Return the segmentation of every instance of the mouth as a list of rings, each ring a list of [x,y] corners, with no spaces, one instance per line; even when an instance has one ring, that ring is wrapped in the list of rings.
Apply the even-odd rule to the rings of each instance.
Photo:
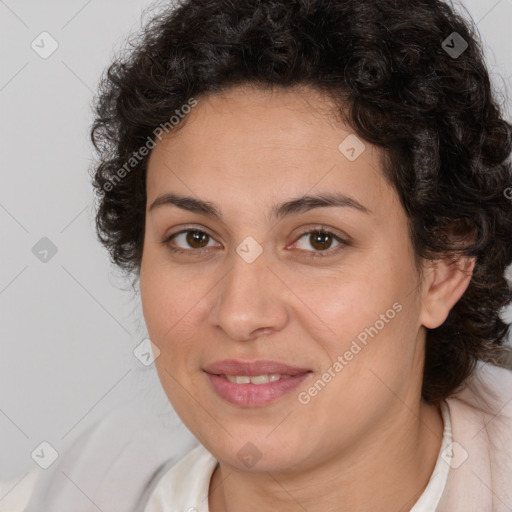
[[[223,360],[204,367],[204,371],[216,393],[223,399],[232,404],[244,407],[262,407],[288,394],[307,378],[312,373],[310,369],[292,366],[273,361],[251,361],[247,362],[236,360]]]
[[[292,377],[289,375],[282,375],[278,373],[274,373],[270,374],[265,374],[253,376],[239,375],[219,375],[220,377],[224,377],[230,382],[238,384],[249,384],[249,383],[257,385],[266,384],[270,382],[274,382],[278,381],[282,379],[288,379]]]

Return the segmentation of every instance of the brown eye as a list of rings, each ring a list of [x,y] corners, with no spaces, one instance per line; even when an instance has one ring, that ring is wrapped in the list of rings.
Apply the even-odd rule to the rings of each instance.
[[[346,245],[342,239],[333,233],[322,230],[310,230],[310,231],[303,233],[297,242],[297,246],[302,250],[313,253],[318,252],[325,252],[333,248],[333,243],[336,242],[334,249],[338,248],[340,246]],[[301,242],[302,239],[306,242]],[[312,249],[308,248],[309,245]]]
[[[187,231],[186,234],[186,241],[191,247],[196,248],[201,248],[205,247],[205,241],[208,241],[209,237],[206,233],[199,231]]]
[[[213,238],[203,231],[195,229],[189,229],[174,234],[167,238],[164,242],[171,250],[182,252],[194,252],[194,250],[198,250],[215,246],[209,242],[214,242]]]
[[[318,250],[325,250],[329,249],[333,241],[333,237],[329,234],[321,232],[317,232],[309,235],[310,239],[311,246]]]

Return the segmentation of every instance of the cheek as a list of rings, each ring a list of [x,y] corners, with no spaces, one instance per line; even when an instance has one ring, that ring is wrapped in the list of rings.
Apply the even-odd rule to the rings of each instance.
[[[303,299],[303,304],[296,311],[297,318],[302,316],[302,324],[307,330],[311,341],[322,346],[325,355],[322,361],[323,369],[329,369],[337,375],[345,374],[332,388],[347,386],[365,393],[379,385],[374,374],[381,372],[390,383],[394,382],[397,373],[412,366],[415,355],[419,305],[418,294],[410,289],[416,278],[413,267],[405,264],[399,265],[376,261],[373,266],[367,265],[363,271],[355,269],[338,274],[337,278],[312,282],[303,279],[301,284],[297,283],[293,291]],[[339,363],[336,368],[332,368],[335,361]]]
[[[201,397],[201,388],[198,379],[201,350],[204,345],[204,326],[207,316],[206,303],[212,286],[202,273],[196,272],[188,277],[166,264],[157,261],[153,262],[148,258],[141,269],[140,285],[143,313],[150,340],[159,348],[160,352],[154,363],[163,388],[175,410],[187,423],[193,421],[194,414],[190,410],[190,396]]]
[[[316,323],[318,328],[330,334],[331,343],[335,345],[341,342],[350,340],[366,327],[379,320],[381,314],[385,313],[399,298],[399,287],[389,285],[394,280],[388,272],[386,279],[387,283],[383,283],[383,276],[369,268],[346,268],[342,272],[332,273],[323,277],[316,275],[304,278],[289,280],[294,293],[298,299],[297,303],[302,312],[303,317],[309,319],[310,328]]]
[[[168,271],[159,271],[157,265],[150,265],[148,259],[145,269],[141,268],[140,289],[143,314],[149,337],[158,348],[160,352],[155,361],[156,369],[163,388],[173,406],[180,415],[187,411],[187,401],[190,397],[189,393],[195,395],[194,384],[190,377],[197,372],[197,358],[195,354],[197,345],[197,323],[194,317],[197,312],[197,300],[194,292],[197,286],[183,286],[179,279],[175,278],[176,273]]]
[[[194,275],[188,276],[178,268],[162,263],[161,259],[152,259],[148,256],[141,266],[140,283],[141,302],[145,321],[151,338],[159,342],[164,347],[176,338],[176,333],[181,332],[181,338],[185,343],[189,336],[187,333],[194,328],[194,323],[203,300],[207,295],[210,288],[204,277],[200,272],[195,272]]]

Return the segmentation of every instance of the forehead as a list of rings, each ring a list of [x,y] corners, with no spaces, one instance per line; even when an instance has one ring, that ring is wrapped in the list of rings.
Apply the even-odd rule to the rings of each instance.
[[[265,144],[270,149],[271,147],[285,151],[310,151],[312,144],[308,144],[308,139],[315,140],[315,144],[321,143],[324,148],[332,147],[332,141],[315,135],[318,130],[326,131],[329,127],[336,132],[335,139],[351,132],[350,128],[335,120],[337,108],[330,97],[310,88],[276,89],[262,89],[254,87],[242,86],[229,89],[220,93],[200,97],[197,104],[186,117],[184,125],[167,137],[167,147],[172,147],[174,141],[178,142],[181,149],[191,150],[193,145],[196,152],[189,151],[201,157],[205,151],[212,150],[217,147],[233,151],[249,151],[257,145]],[[200,141],[201,147],[194,146]]]
[[[382,201],[382,196],[391,193],[382,172],[382,155],[379,149],[355,136],[351,127],[343,123],[331,98],[317,91],[309,89],[290,89],[264,90],[239,86],[219,94],[201,97],[178,130],[156,144],[149,159],[147,179],[148,203],[158,194],[165,191],[174,191],[207,198],[214,197],[249,204],[266,204],[268,199],[304,194],[311,191],[324,192],[334,190],[351,194],[358,202],[369,201],[374,205]],[[354,151],[347,153],[347,143]]]

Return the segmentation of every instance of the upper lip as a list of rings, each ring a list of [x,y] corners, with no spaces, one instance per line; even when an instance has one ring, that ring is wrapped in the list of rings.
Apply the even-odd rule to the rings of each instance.
[[[268,360],[245,361],[232,359],[215,362],[206,366],[203,370],[207,373],[217,375],[252,376],[275,374],[288,375],[292,376],[306,373],[312,371],[306,368],[294,367],[279,362]]]

